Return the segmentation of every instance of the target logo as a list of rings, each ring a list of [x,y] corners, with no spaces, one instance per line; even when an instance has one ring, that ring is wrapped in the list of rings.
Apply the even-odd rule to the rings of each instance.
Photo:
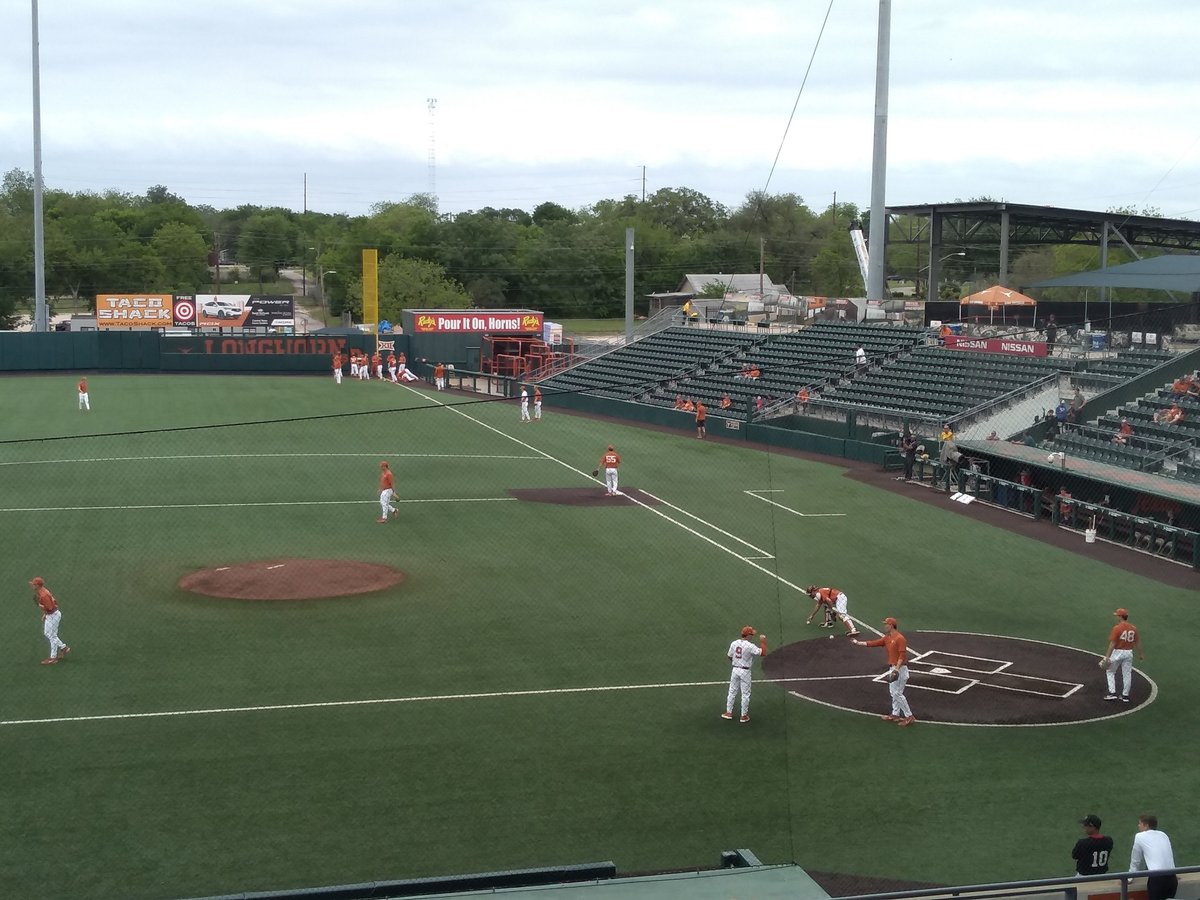
[[[195,325],[196,321],[196,305],[193,297],[176,297],[173,302],[173,324],[176,326],[182,326]]]

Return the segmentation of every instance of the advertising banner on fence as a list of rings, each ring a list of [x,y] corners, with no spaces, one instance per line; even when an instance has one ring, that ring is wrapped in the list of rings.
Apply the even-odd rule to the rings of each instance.
[[[294,299],[287,295],[243,295],[221,294],[197,294],[194,299],[195,321],[174,321],[175,326],[194,324],[204,327],[292,327],[294,323]]]
[[[947,334],[945,338],[945,346],[950,349],[967,350],[1013,355],[1043,357],[1048,355],[1047,343],[1001,338],[977,338]]]
[[[537,312],[496,310],[492,311],[475,310],[467,312],[441,311],[413,311],[414,331],[420,333],[522,333],[541,335],[543,328],[543,313]]]
[[[96,298],[96,324],[98,329],[111,328],[164,328],[171,327],[173,323],[173,299],[171,294],[98,294]]]

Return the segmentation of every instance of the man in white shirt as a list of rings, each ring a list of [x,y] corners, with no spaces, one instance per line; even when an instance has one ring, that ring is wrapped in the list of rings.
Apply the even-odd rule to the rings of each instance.
[[[725,712],[720,717],[724,719],[732,719],[734,702],[739,692],[741,693],[741,712],[740,723],[749,722],[749,707],[751,692],[751,673],[754,657],[766,655],[767,649],[767,638],[760,634],[758,646],[750,640],[755,634],[755,629],[751,626],[746,626],[741,631],[741,637],[731,643],[727,654],[732,666],[732,671]]]
[[[1157,816],[1150,814],[1139,815],[1138,832],[1134,838],[1129,869],[1131,872],[1141,869],[1150,871],[1172,869],[1176,868],[1170,838],[1163,832],[1158,830]],[[1154,875],[1147,878],[1147,900],[1168,900],[1175,897],[1178,885],[1177,877],[1173,874],[1167,875]]]

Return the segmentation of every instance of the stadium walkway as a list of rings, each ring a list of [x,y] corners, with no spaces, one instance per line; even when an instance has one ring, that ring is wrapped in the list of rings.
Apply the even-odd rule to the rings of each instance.
[[[532,900],[726,900],[737,897],[752,897],[756,900],[828,900],[829,896],[800,867],[791,865],[771,865],[690,873],[624,878],[570,885],[562,885],[430,895],[421,895],[428,898],[522,896]]]

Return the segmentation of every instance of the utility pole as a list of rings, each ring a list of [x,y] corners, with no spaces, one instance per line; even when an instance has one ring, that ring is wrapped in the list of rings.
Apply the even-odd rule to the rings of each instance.
[[[644,165],[640,168],[642,168],[642,192],[641,197],[643,205],[646,199],[646,166]]]
[[[221,284],[221,261],[220,234],[214,231],[215,270],[215,293],[219,294],[222,293]]]
[[[428,189],[436,211],[437,205],[436,168],[436,139],[435,114],[437,103],[437,98],[427,98],[429,138],[428,157]]]
[[[626,227],[625,234],[626,264],[625,269],[625,336],[627,344],[632,341],[634,306],[634,251],[635,245],[634,241],[635,229]]]

